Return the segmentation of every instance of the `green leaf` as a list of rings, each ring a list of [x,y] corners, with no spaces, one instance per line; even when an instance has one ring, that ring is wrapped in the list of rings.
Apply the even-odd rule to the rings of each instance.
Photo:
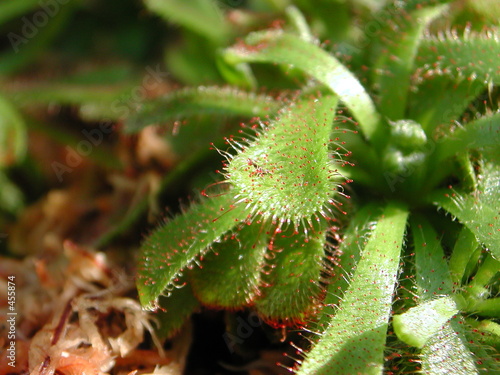
[[[490,293],[489,288],[488,289],[489,284],[494,282],[499,279],[497,276],[500,272],[500,261],[493,258],[490,254],[486,254],[482,260],[476,273],[471,281],[467,286],[465,290],[466,294],[478,299],[483,299],[489,297]],[[500,304],[498,309],[500,313]]]
[[[407,97],[411,82],[410,78],[414,69],[414,62],[423,33],[429,23],[443,12],[445,6],[437,6],[416,10],[408,14],[406,10],[394,14],[391,20],[378,36],[371,55],[377,59],[372,65],[372,70],[377,74],[374,78],[374,84],[380,91],[380,101],[379,108],[381,113],[392,120],[398,120],[404,118],[406,109]]]
[[[323,220],[312,228],[299,227],[298,231],[291,224],[288,229],[274,235],[268,254],[267,268],[263,276],[263,285],[260,290],[261,296],[254,302],[258,312],[265,320],[281,323],[303,323],[305,318],[311,314],[318,305],[322,290],[320,285],[324,263],[327,223]]]
[[[249,64],[245,63],[241,63],[235,64],[230,63],[224,59],[224,55],[218,54],[216,57],[216,64],[218,69],[220,73],[224,78],[226,82],[234,86],[239,87],[246,89],[250,89],[255,90],[258,86],[256,79],[251,68]]]
[[[212,244],[217,241],[225,234],[247,218],[246,209],[241,205],[234,206],[234,196],[230,192],[214,198],[205,199],[189,208],[183,215],[178,216],[157,229],[146,239],[141,248],[141,259],[138,266],[137,285],[140,301],[145,308],[150,309],[157,307],[157,299],[167,288],[167,293],[172,290],[185,268],[191,267],[198,257],[205,253]]]
[[[449,169],[452,165],[453,160],[449,159],[452,155],[456,155],[464,171],[462,172],[465,182],[461,185],[467,188],[467,184],[471,182],[476,186],[475,176],[471,177],[471,168],[473,168],[468,154],[462,151],[480,151],[487,160],[499,160],[500,157],[498,145],[500,141],[500,113],[491,116],[483,117],[464,126],[453,132],[451,132],[439,139],[436,143],[430,143],[429,150],[434,151],[433,147],[436,147],[433,157],[429,158],[428,167],[427,180],[428,186],[435,186],[450,174]]]
[[[196,297],[205,305],[220,308],[236,309],[249,305],[259,293],[259,286],[261,282],[261,272],[265,262],[264,258],[267,248],[268,235],[263,224],[252,223],[227,236],[221,243],[214,243],[209,252],[201,259],[200,267],[192,270],[189,274],[191,283]]]
[[[478,242],[478,245],[475,250],[471,250],[469,256],[469,260],[467,264],[465,269],[464,276],[465,284],[469,278],[473,277],[474,273],[476,272],[484,251],[481,245]],[[477,243],[477,238],[476,241]]]
[[[328,216],[333,197],[340,178],[334,167],[329,147],[333,121],[337,99],[332,96],[325,96],[318,99],[300,101],[285,109],[259,137],[247,147],[242,146],[234,140],[230,140],[241,152],[232,158],[226,168],[226,178],[234,188],[236,199],[246,205],[253,214],[284,223],[291,221],[296,226],[302,221],[310,221],[319,216]]]
[[[105,113],[101,113],[113,119],[119,119],[118,111],[113,111],[114,107],[123,108],[115,104],[123,104],[118,101],[128,94],[133,88],[138,86],[129,81],[127,85],[122,83],[112,85],[108,84],[101,84],[97,85],[89,84],[84,85],[80,83],[75,84],[71,83],[55,82],[37,82],[33,84],[24,84],[17,87],[14,85],[2,87],[2,91],[12,97],[15,102],[22,106],[38,104],[47,105],[51,104],[85,106],[92,106],[96,107],[101,105],[106,107]],[[98,108],[102,112],[104,108]],[[131,104],[137,104],[137,101]]]
[[[474,314],[490,318],[496,318],[496,319],[500,318],[500,297],[492,298],[476,302],[470,309]]]
[[[498,58],[500,51],[500,38],[497,30],[490,29],[482,34],[470,33],[467,29],[462,37],[458,36],[453,32],[448,32],[435,37],[430,36],[422,40],[416,61],[417,66],[416,77],[423,79],[431,78],[435,76],[443,75],[457,81],[466,79],[471,80],[478,80],[486,84],[491,82],[495,84],[500,84],[500,72],[498,68]]]
[[[38,0],[18,0],[16,1],[9,1],[0,3],[0,25],[6,22],[11,19],[18,17],[25,13],[26,13],[35,8],[39,5],[40,1]],[[7,37],[12,38],[8,33]]]
[[[27,151],[27,135],[24,120],[11,103],[1,96],[0,97],[0,168],[13,165],[25,156]]]
[[[319,0],[312,2],[308,0],[295,0],[294,3],[310,20],[313,35],[320,35],[328,40],[345,40],[354,26],[352,21],[351,4],[343,1]],[[331,14],[335,15],[334,22],[332,22]]]
[[[421,302],[431,300],[439,296],[446,295],[452,292],[453,286],[449,268],[445,258],[444,252],[436,232],[425,218],[421,216],[415,216],[411,221],[412,232],[414,237],[416,277],[417,296]]]
[[[287,65],[291,68],[297,68],[324,84],[334,92],[346,105],[358,121],[365,136],[369,139],[373,137],[379,125],[380,118],[370,97],[357,78],[343,65],[336,59],[318,46],[303,40],[299,37],[279,31],[264,31],[250,34],[240,43],[223,51],[222,56],[227,63],[235,65],[246,63],[264,62]]]
[[[414,240],[415,252],[415,271],[416,295],[418,299],[418,305],[399,315],[395,315],[393,319],[393,327],[399,339],[410,345],[420,348],[424,347],[428,340],[438,332],[459,310],[453,298],[445,295],[453,293],[453,286],[451,276],[438,235],[424,216],[417,215],[411,219],[411,226]]]
[[[393,316],[393,324],[394,330],[400,340],[412,346],[419,348],[423,348],[430,338],[440,331],[445,324],[459,311],[455,302],[452,297],[443,297],[429,300],[411,308],[403,314]]]
[[[350,279],[351,279],[362,252],[374,229],[374,225],[378,217],[382,212],[383,206],[374,204],[368,204],[359,209],[351,218],[343,236],[342,241],[338,250],[338,258],[334,258],[329,273],[327,292],[323,303],[327,311],[329,306],[338,306],[342,298],[343,292],[348,289]],[[326,328],[331,317],[326,313],[321,313],[317,322],[312,323],[312,331],[322,331]]]
[[[323,374],[327,375],[342,374],[382,374],[384,361],[383,353],[391,310],[393,296],[396,284],[400,262],[400,256],[408,213],[406,208],[398,204],[389,204],[376,224],[374,231],[362,253],[347,290],[338,309],[331,319],[329,326],[321,336],[319,341],[308,355],[298,372],[299,375],[310,374]]]
[[[456,217],[476,235],[479,241],[487,246],[495,259],[500,260],[500,190],[498,187],[498,183],[500,176],[500,168],[499,164],[483,162],[480,184],[477,190],[470,194],[452,190],[445,192],[437,192],[432,196],[434,204],[442,207]]]
[[[480,374],[476,366],[474,357],[466,344],[467,340],[462,326],[462,322],[460,318],[454,318],[449,322],[444,324],[443,328],[431,337],[421,352],[421,371],[423,374],[436,375],[446,375],[450,374],[467,375]]]
[[[192,0],[188,1],[180,0],[144,0],[145,4],[148,9],[162,17],[165,21],[179,24],[193,31],[206,38],[216,42],[222,42],[227,38],[230,31],[228,25],[216,5],[215,1],[209,0]]]
[[[436,154],[433,159],[437,166],[445,159],[464,151],[462,150],[480,149],[488,147],[497,147],[500,143],[500,112],[490,116],[486,116],[471,122],[458,129],[445,137],[437,144]]]
[[[277,112],[277,110],[283,105],[271,97],[266,95],[260,95],[243,91],[229,87],[225,88],[217,87],[201,87],[197,88],[187,88],[179,90],[162,97],[147,102],[134,114],[125,122],[125,131],[131,133],[136,132],[148,125],[162,123],[173,120],[181,120],[187,117],[208,114],[237,115],[263,117]]]
[[[498,351],[500,351],[500,324],[494,322],[490,320],[477,320],[472,318],[468,318],[467,322],[472,328],[478,332],[480,341],[489,346],[494,348]]]
[[[194,295],[190,285],[188,284],[171,291],[171,296],[165,297],[160,297],[159,304],[161,307],[154,315],[158,322],[159,326],[156,332],[162,338],[169,338],[178,332],[182,327],[188,318],[201,307],[199,302]],[[185,278],[184,277],[180,283],[181,285],[185,283]]]
[[[297,35],[304,41],[313,42],[314,38],[305,18],[304,14],[302,14],[300,10],[295,6],[288,6],[285,10],[286,14],[292,30]]]
[[[468,228],[464,226],[461,231],[453,249],[449,262],[450,275],[451,275],[454,285],[461,285],[465,278],[471,276],[466,274],[467,266],[474,252],[478,247],[479,245],[475,236]]]
[[[485,89],[484,82],[464,80],[459,82],[450,81],[447,77],[435,77],[431,80],[426,80],[417,86],[409,95],[408,117],[420,123],[429,137],[434,136],[436,131],[443,131],[455,125],[456,121],[464,122],[462,116],[472,101],[478,97]]]
[[[498,21],[500,18],[500,9],[497,7],[491,7],[492,4],[490,0],[476,0],[474,1],[469,1],[466,5],[472,9],[467,9],[467,6],[464,10],[465,12],[469,12],[472,10],[480,15],[480,17],[484,19],[489,23],[496,24],[498,25]]]

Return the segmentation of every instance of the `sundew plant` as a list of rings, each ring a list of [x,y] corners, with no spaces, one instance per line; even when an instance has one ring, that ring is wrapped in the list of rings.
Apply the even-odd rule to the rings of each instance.
[[[19,372],[60,373],[144,373],[168,361],[172,368],[186,361],[188,353],[215,352],[219,342],[233,356],[197,361],[207,368],[221,360],[227,373],[270,363],[266,358],[279,351],[279,358],[270,373],[325,374],[500,374],[500,227],[499,0],[119,0],[97,1],[18,0],[0,2],[0,28],[4,36],[0,52],[0,246],[3,286],[16,275],[16,304],[0,302],[0,310],[16,308],[16,338]],[[205,336],[199,329],[200,317],[219,324],[217,333]],[[13,372],[2,356],[0,368]],[[11,339],[0,340],[9,349]]]
[[[188,208],[153,231],[143,242],[137,270],[137,286],[142,304],[147,309],[163,308],[163,332],[172,333],[200,306],[229,310],[250,309],[274,327],[304,328],[305,341],[298,344],[292,371],[301,374],[379,374],[384,373],[468,374],[499,373],[500,315],[499,282],[500,258],[500,116],[498,109],[500,45],[498,27],[498,4],[492,1],[454,3],[449,1],[341,2],[324,0],[313,5],[299,0],[292,6],[273,4],[276,21],[231,41],[231,32],[212,35],[194,26],[195,14],[205,2],[192,2],[192,18],[181,19],[178,1],[146,1],[148,7],[162,16],[186,27],[186,35],[209,40],[213,50],[207,55],[225,85],[182,89],[144,105],[126,124],[127,131],[136,131],[147,125],[217,115],[248,119],[224,138],[214,130],[211,149],[225,158],[217,180],[212,182]],[[246,14],[244,10],[224,10],[235,16]],[[248,8],[264,6],[249,1]]]
[[[234,8],[235,4],[147,0],[147,7],[167,20],[181,25],[186,40],[182,50],[168,52],[167,60],[181,81],[200,87],[186,87],[144,103],[125,123],[125,130],[133,133],[151,124],[174,124],[180,143],[199,139],[224,158],[217,175],[182,213],[163,222],[144,239],[137,267],[137,287],[144,309],[162,309],[162,332],[167,336],[176,332],[190,315],[202,306],[219,309],[255,311],[270,326],[304,330],[291,371],[301,374],[374,374],[391,373],[460,374],[499,373],[500,323],[499,273],[500,267],[500,117],[498,110],[498,85],[500,81],[500,49],[497,2],[403,1],[386,2],[352,1],[249,1]],[[229,130],[216,124],[222,119],[234,124]],[[191,59],[195,55],[205,61],[203,66]],[[240,27],[234,33],[231,22]]]
[[[295,374],[500,374],[500,117],[499,108],[500,60],[499,4],[497,0],[314,0],[146,0],[126,5],[148,21],[137,24],[125,17],[114,25],[103,25],[94,53],[101,54],[106,45],[114,45],[119,56],[134,56],[134,65],[148,64],[142,85],[133,84],[138,75],[126,66],[115,65],[61,79],[32,74],[29,81],[11,78],[38,59],[54,43],[80,60],[83,46],[94,45],[93,32],[101,26],[85,18],[86,13],[110,12],[115,17],[118,2],[65,2],[32,33],[9,34],[11,48],[0,58],[0,198],[2,223],[22,210],[23,197],[8,168],[14,165],[36,180],[30,160],[21,163],[28,150],[25,122],[63,145],[83,146],[73,135],[48,124],[49,115],[37,120],[36,104],[72,110],[65,114],[84,125],[88,158],[110,171],[122,163],[108,147],[113,136],[128,145],[152,129],[162,136],[172,156],[153,190],[135,197],[138,203],[113,216],[114,224],[91,245],[104,250],[130,233],[144,233],[134,265],[137,294],[143,309],[155,311],[159,338],[169,338],[180,332],[195,312],[224,311],[228,349],[241,353],[250,346],[238,331],[236,315],[255,314],[264,333],[289,345],[279,365]],[[37,1],[27,0],[0,3],[0,27],[10,31],[11,20],[39,9]],[[55,181],[74,178],[84,157],[51,166]],[[161,195],[177,189],[169,203],[176,214],[165,213]],[[75,15],[80,33],[62,33]],[[166,217],[145,229],[147,216]],[[41,189],[37,181],[30,187],[36,196]],[[175,205],[180,194],[183,204],[180,210]],[[171,34],[162,36],[166,23]]]

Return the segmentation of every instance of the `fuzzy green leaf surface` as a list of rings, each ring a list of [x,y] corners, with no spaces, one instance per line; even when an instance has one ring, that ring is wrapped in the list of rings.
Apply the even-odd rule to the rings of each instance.
[[[494,322],[490,320],[479,320],[472,318],[468,318],[467,322],[472,328],[476,330],[480,336],[481,341],[487,345],[494,348],[498,351],[500,351],[500,324]]]
[[[466,149],[470,150],[473,149],[492,148],[497,147],[500,143],[500,112],[490,116],[486,116],[471,122],[451,133],[437,145],[435,161],[436,164],[451,156],[459,153]]]
[[[500,83],[500,71],[498,68],[498,61],[500,54],[500,38],[497,30],[490,30],[481,34],[469,33],[466,31],[462,37],[450,32],[442,34],[437,37],[427,37],[422,40],[416,61],[417,67],[416,75],[424,79],[431,77],[442,75],[447,76],[454,80],[478,80],[485,83],[491,82],[496,84]]]
[[[236,226],[247,217],[245,208],[241,205],[233,206],[234,199],[232,193],[227,193],[215,198],[207,199],[193,205],[182,215],[176,217],[157,229],[146,239],[141,248],[141,257],[138,267],[137,286],[141,303],[146,309],[155,309],[158,297],[167,289],[172,289],[186,267],[190,266],[196,258],[206,252],[210,245]]]
[[[480,374],[476,365],[474,355],[466,345],[467,339],[461,323],[461,318],[455,318],[444,324],[442,329],[437,332],[432,336],[424,347],[421,352],[421,373],[431,375],[445,375],[450,374],[467,375]]]
[[[404,118],[408,93],[411,82],[410,78],[414,68],[414,62],[422,35],[428,23],[440,15],[445,8],[444,6],[424,8],[414,11],[409,14],[405,11],[396,14],[388,25],[387,24],[379,35],[372,56],[377,59],[373,65],[373,71],[377,73],[374,78],[374,84],[378,87],[381,94],[379,108],[381,113],[392,120],[398,120]]]
[[[266,253],[268,236],[264,227],[259,222],[244,226],[230,235],[222,242],[213,244],[209,252],[203,257],[200,268],[194,268],[189,274],[189,279],[197,298],[205,305],[220,308],[236,309],[249,305],[255,298],[259,291],[259,286],[261,282],[261,274],[265,261],[264,257]]]
[[[304,40],[297,36],[278,31],[264,31],[250,34],[243,42],[223,51],[223,58],[227,63],[236,65],[244,63],[251,63],[262,62],[280,64],[299,69],[330,88],[350,110],[359,123],[364,134],[368,139],[372,138],[379,125],[380,117],[371,98],[359,81],[348,69],[335,58],[319,47]]]
[[[275,234],[269,249],[267,265],[268,269],[264,271],[261,295],[255,302],[258,313],[267,320],[278,322],[303,322],[305,317],[310,314],[318,303],[321,291],[320,281],[322,272],[324,268],[324,262],[327,224],[323,221],[310,228],[301,227],[296,231],[293,225],[283,232]]]
[[[429,136],[433,136],[436,129],[447,129],[457,121],[464,122],[461,117],[464,113],[472,100],[478,97],[483,91],[485,87],[484,83],[475,80],[473,81],[464,80],[459,82],[455,82],[446,77],[439,76],[429,80],[425,80],[416,86],[416,90],[412,90],[408,97],[408,117],[420,123]]]
[[[433,196],[434,203],[449,212],[465,225],[476,235],[480,242],[486,245],[490,250],[492,255],[495,259],[500,260],[500,190],[498,187],[498,183],[500,176],[500,166],[493,163],[483,163],[482,179],[479,188],[472,193],[461,192],[457,191],[439,192]]]
[[[371,237],[363,250],[359,261],[338,309],[331,319],[329,326],[321,336],[318,342],[308,355],[298,372],[299,375],[310,374],[323,374],[327,375],[342,374],[348,375],[361,373],[366,374],[382,374],[384,365],[383,353],[392,303],[393,296],[400,264],[400,256],[408,213],[406,208],[398,204],[389,204],[378,221]]]
[[[63,105],[80,106],[83,113],[88,112],[98,113],[102,117],[116,119],[123,117],[131,112],[129,106],[136,105],[137,101],[127,97],[132,89],[138,84],[131,79],[123,78],[128,80],[117,84],[109,82],[108,84],[89,84],[58,82],[42,82],[32,85],[14,85],[3,87],[2,91],[12,97],[19,106],[38,104],[44,106],[59,104],[57,105]],[[94,115],[93,118],[98,117]]]
[[[466,293],[479,299],[483,299],[488,297],[490,293],[488,289],[488,286],[498,280],[498,276],[500,272],[500,261],[494,258],[488,253],[484,257],[481,262],[478,269],[473,278],[467,286]],[[499,304],[498,309],[500,315],[500,306]]]
[[[395,315],[393,319],[393,326],[398,338],[409,345],[414,346],[418,348],[422,348],[432,336],[436,334],[454,315],[458,313],[458,309],[454,300],[450,297],[442,297],[424,302],[416,306],[411,308],[403,314]]]
[[[316,217],[328,215],[336,187],[340,180],[340,176],[335,170],[329,145],[337,99],[332,96],[323,96],[318,99],[299,101],[284,110],[256,140],[246,147],[241,145],[241,152],[232,158],[226,168],[226,177],[233,187],[237,200],[248,207],[251,212],[282,223],[291,221],[296,225],[302,221],[309,221]],[[235,142],[235,147],[239,147]]]
[[[192,290],[191,285],[187,284],[172,291],[171,295],[168,297],[160,297],[159,302],[161,309],[156,312],[155,317],[159,323],[159,327],[157,331],[158,335],[162,338],[168,338],[172,336],[180,330],[189,317],[201,307],[200,303],[196,298]],[[184,277],[180,283],[184,283],[186,277]]]
[[[338,306],[342,298],[344,291],[347,290],[349,283],[361,255],[361,253],[372,233],[376,222],[382,211],[383,206],[376,204],[368,204],[359,209],[350,220],[349,225],[346,229],[338,252],[340,255],[334,258],[334,264],[330,265],[327,292],[323,303],[327,310],[329,306]],[[313,323],[313,331],[323,331],[328,325],[331,316],[323,313],[319,315],[319,320]]]
[[[416,283],[416,292],[420,301],[429,301],[439,296],[446,295],[452,292],[453,286],[449,268],[445,258],[444,251],[440,243],[438,235],[427,220],[423,217],[418,215],[411,219],[411,227],[414,238],[415,253]]]
[[[42,81],[30,84],[15,84],[5,82],[2,90],[10,96],[12,96],[16,103],[22,104],[43,104],[48,105],[54,103],[65,105],[82,105],[90,103],[97,103],[104,101],[108,105],[112,104],[114,100],[118,100],[121,96],[125,96],[131,92],[129,91],[138,85],[138,79],[132,73],[125,70],[116,68],[117,72],[111,72],[103,69],[101,77],[98,70],[83,76],[74,76],[68,77],[64,80],[59,80],[54,82],[46,81]]]
[[[180,120],[192,116],[209,114],[236,115],[264,117],[267,115],[275,113],[282,105],[270,96],[251,93],[233,88],[209,87],[201,87],[197,88],[185,88],[172,93],[160,98],[147,102],[125,121],[125,131],[132,133],[137,132],[147,125],[162,123],[167,121]]]

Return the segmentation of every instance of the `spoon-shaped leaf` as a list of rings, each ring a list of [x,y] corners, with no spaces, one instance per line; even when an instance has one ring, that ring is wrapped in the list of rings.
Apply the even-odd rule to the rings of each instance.
[[[329,215],[330,206],[334,203],[334,193],[341,179],[332,162],[332,154],[329,148],[330,138],[337,99],[332,96],[325,96],[318,99],[300,101],[292,105],[247,147],[240,145],[234,141],[235,148],[239,148],[241,152],[232,158],[226,169],[226,177],[233,186],[237,200],[248,207],[251,212],[281,223],[292,222],[296,228],[300,222],[309,222],[316,217]]]
[[[216,241],[246,218],[244,206],[233,206],[234,199],[232,193],[227,193],[215,198],[207,199],[195,204],[185,212],[154,231],[146,240],[141,248],[141,259],[138,266],[137,286],[141,303],[146,309],[153,309],[157,307],[157,299],[165,290],[168,295],[168,289],[172,289],[185,268],[189,266]]]

